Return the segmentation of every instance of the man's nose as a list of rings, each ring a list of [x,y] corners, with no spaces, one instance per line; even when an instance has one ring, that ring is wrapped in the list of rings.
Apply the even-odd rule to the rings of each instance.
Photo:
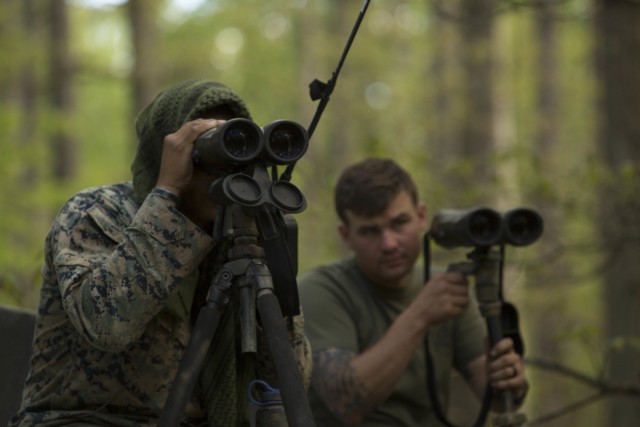
[[[383,229],[381,236],[381,242],[383,250],[387,251],[395,249],[398,245],[398,241],[396,233],[388,229]]]

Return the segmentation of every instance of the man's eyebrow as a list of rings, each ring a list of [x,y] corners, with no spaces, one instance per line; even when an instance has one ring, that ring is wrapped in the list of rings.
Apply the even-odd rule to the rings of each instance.
[[[367,231],[373,231],[377,230],[381,228],[380,225],[376,224],[363,224],[359,226],[358,225],[357,230],[358,232]]]
[[[412,216],[407,212],[402,212],[396,216],[392,218],[390,222],[393,222],[409,219]]]

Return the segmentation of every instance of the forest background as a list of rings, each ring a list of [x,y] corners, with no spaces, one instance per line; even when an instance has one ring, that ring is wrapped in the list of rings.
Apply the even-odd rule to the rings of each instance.
[[[640,2],[631,0],[373,0],[370,5],[304,158],[296,166],[292,181],[305,194],[309,208],[295,216],[299,227],[298,266],[300,271],[347,254],[337,238],[331,190],[342,167],[370,155],[394,157],[415,176],[431,217],[441,209],[486,206],[502,211],[523,205],[538,210],[545,219],[544,236],[532,246],[506,249],[504,295],[519,309],[531,394],[523,409],[532,425],[637,426],[640,419],[640,248],[638,212],[640,147]],[[57,210],[74,192],[87,187],[127,180],[136,142],[133,127],[134,115],[167,85],[198,76],[226,83],[247,101],[256,123],[262,126],[276,119],[290,119],[308,127],[318,106],[307,93],[311,80],[331,80],[352,28],[365,3],[354,0],[190,0],[68,1],[2,0],[0,4],[0,294],[1,304],[33,309],[37,306],[43,241]],[[464,261],[466,251],[433,249],[434,262]]]

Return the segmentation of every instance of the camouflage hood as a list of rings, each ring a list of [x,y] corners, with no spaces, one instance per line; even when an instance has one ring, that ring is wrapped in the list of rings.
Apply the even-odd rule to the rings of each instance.
[[[212,108],[224,105],[228,107],[236,117],[251,119],[250,113],[242,99],[230,89],[222,84],[204,80],[189,80],[178,84],[162,92],[146,107],[136,117],[135,124],[138,141],[136,155],[131,167],[136,200],[141,204],[155,185],[159,174],[164,136],[175,132],[186,122],[197,118]]]

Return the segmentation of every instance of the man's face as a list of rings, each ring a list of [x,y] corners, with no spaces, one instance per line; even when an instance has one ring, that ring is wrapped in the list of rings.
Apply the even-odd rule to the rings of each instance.
[[[387,288],[401,288],[410,274],[420,253],[422,238],[426,225],[426,211],[423,204],[414,205],[409,194],[405,191],[401,191],[391,202],[382,213],[369,217],[359,216],[348,210],[346,214],[348,224],[341,224],[338,230],[346,246],[354,252],[357,263],[367,277],[378,285]]]

